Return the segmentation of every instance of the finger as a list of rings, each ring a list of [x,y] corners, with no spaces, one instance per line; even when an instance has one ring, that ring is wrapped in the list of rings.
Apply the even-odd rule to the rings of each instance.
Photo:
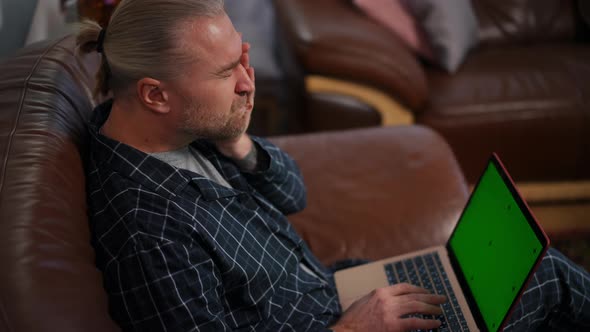
[[[240,63],[246,70],[251,67],[250,66],[249,60],[250,60],[248,55],[244,53],[241,57],[240,59]]]
[[[254,106],[255,98],[255,91],[253,91],[253,92],[249,94],[247,101],[247,104],[252,106],[252,107]]]
[[[251,45],[247,42],[243,42],[242,45],[242,53],[246,53],[250,51]]]
[[[428,319],[424,319],[413,317],[400,320],[400,326],[403,331],[418,330],[429,330],[439,328],[442,322],[438,320]]]
[[[400,300],[413,301],[417,301],[431,304],[438,305],[445,303],[447,300],[446,296],[441,295],[431,294],[414,293],[412,294],[407,294],[400,297]]]
[[[250,63],[249,55],[247,53],[243,53],[240,58],[240,62],[245,69],[248,69],[250,67]]]
[[[398,284],[391,286],[389,286],[391,290],[393,295],[396,296],[407,294],[416,293],[428,294],[431,293],[427,290],[423,288],[406,283],[400,283],[402,284]]]
[[[412,301],[399,305],[395,312],[397,315],[401,316],[411,314],[421,314],[438,315],[442,314],[442,308],[438,305],[432,305],[427,303],[416,301]]]
[[[255,83],[255,72],[253,67],[250,67],[246,69],[247,72],[249,76],[253,83],[254,81]]]
[[[247,68],[251,67],[250,66],[250,60],[249,55],[250,54],[247,53],[243,54],[245,65],[244,67]]]

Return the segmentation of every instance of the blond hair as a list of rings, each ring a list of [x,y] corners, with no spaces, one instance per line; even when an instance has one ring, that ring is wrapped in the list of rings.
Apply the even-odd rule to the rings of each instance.
[[[116,93],[125,89],[138,80],[144,77],[166,80],[179,76],[183,70],[183,66],[196,60],[182,48],[181,24],[197,17],[214,17],[221,14],[224,9],[224,0],[123,0],[115,10],[110,20],[104,37],[101,66],[97,74],[97,83],[95,94],[107,95],[109,91]],[[97,50],[99,34],[102,28],[98,23],[87,20],[81,23],[76,41],[79,52],[86,53],[92,52]]]

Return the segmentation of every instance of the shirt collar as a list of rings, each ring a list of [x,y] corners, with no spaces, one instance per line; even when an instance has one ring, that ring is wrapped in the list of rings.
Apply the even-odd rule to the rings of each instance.
[[[108,167],[144,186],[166,197],[175,197],[181,193],[189,183],[193,182],[206,200],[214,200],[224,197],[235,196],[241,192],[220,185],[200,175],[190,171],[176,168],[160,160],[130,146],[102,135],[100,129],[107,119],[111,111],[112,99],[96,107],[88,124],[91,140],[90,144],[91,158],[97,168]],[[222,162],[217,159],[206,142],[196,141],[191,145],[203,152],[204,156],[212,161],[215,167],[222,171]]]

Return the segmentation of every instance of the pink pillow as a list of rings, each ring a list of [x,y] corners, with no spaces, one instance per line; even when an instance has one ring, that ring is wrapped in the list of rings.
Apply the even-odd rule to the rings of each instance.
[[[399,36],[412,51],[417,54],[428,60],[432,60],[434,58],[432,50],[423,32],[413,16],[406,8],[404,4],[404,0],[354,0],[355,5],[365,12],[366,15],[388,28],[394,33]]]

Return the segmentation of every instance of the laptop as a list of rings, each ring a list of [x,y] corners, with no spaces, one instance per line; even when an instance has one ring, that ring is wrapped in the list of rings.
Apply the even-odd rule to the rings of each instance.
[[[549,246],[549,239],[518,192],[513,182],[496,154],[492,154],[486,168],[477,183],[446,245],[426,249],[335,272],[335,280],[342,308],[346,309],[355,301],[377,288],[404,282],[425,288],[434,293],[447,296],[447,302],[442,305],[443,315],[435,317],[443,322],[438,331],[497,331],[502,329]]]

